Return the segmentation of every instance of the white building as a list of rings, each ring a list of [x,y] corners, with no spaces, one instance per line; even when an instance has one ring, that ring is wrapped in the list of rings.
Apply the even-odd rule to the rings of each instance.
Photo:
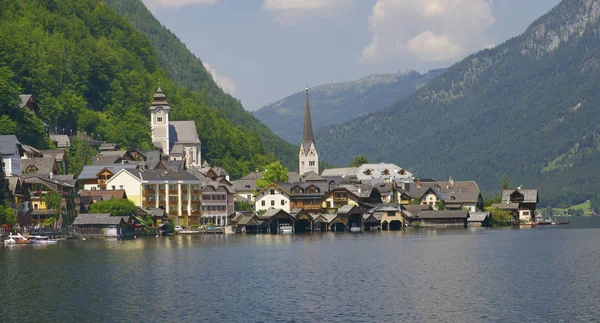
[[[24,154],[23,149],[21,144],[18,140],[15,135],[0,135],[0,153],[2,157],[3,169],[5,176],[16,176],[21,175],[22,171],[20,162],[21,158]]]
[[[272,209],[280,209],[290,213],[290,201],[291,193],[276,184],[272,183],[267,186],[259,191],[254,195],[255,199],[255,211],[259,212],[257,211]]]
[[[153,101],[150,107],[151,119],[152,142],[158,148],[162,149],[164,155],[167,156],[169,161],[178,161],[185,160],[186,165],[201,166],[201,143],[199,139],[194,121],[169,121],[169,115],[170,107],[161,88],[159,87],[153,97]]]

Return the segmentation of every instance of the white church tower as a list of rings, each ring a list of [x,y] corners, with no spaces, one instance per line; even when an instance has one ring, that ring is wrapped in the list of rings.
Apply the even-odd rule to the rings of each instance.
[[[300,144],[299,159],[299,172],[301,176],[308,172],[312,171],[318,174],[319,172],[319,162],[317,149],[314,141],[311,117],[310,112],[309,102],[308,95],[308,88],[306,88],[306,101],[304,119],[303,137]]]
[[[162,149],[164,155],[168,155],[170,151],[169,130],[169,112],[170,108],[166,100],[166,97],[159,85],[159,87],[153,97],[153,101],[150,107],[151,117],[151,125],[152,141],[155,147]]]

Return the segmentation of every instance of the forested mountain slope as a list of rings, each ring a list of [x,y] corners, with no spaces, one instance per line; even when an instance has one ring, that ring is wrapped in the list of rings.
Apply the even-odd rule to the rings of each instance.
[[[58,1],[25,0],[21,1],[0,1],[0,105],[0,134],[14,133],[24,143],[45,149],[47,142],[40,119],[26,109],[18,109],[18,95],[24,93],[33,94],[40,109],[39,116],[51,126],[62,129],[99,134],[108,141],[115,142],[124,147],[151,149],[148,108],[159,79],[172,107],[171,120],[195,120],[202,143],[203,158],[228,170],[234,178],[243,175],[275,159],[271,151],[265,148],[260,131],[232,122],[225,112],[212,107],[209,97],[215,96],[214,89],[206,88],[199,92],[192,91],[172,81],[168,72],[161,65],[153,47],[147,37],[105,3],[97,0],[64,0]]]
[[[564,0],[550,12],[537,20],[522,34],[494,48],[477,53],[452,66],[447,72],[433,80],[417,92],[382,110],[325,130],[316,135],[321,154],[326,160],[339,165],[347,164],[355,155],[363,154],[371,160],[394,162],[423,177],[466,179],[475,179],[489,195],[499,189],[502,176],[508,175],[512,184],[539,187],[545,205],[549,197],[551,204],[578,202],[595,197],[600,176],[600,41],[600,0]]]
[[[267,152],[272,152],[288,167],[297,168],[298,148],[285,142],[243,108],[239,101],[219,88],[202,64],[201,60],[197,57],[170,31],[160,23],[144,5],[141,0],[103,0],[133,24],[135,28],[146,35],[154,48],[160,66],[166,70],[172,79],[185,88],[202,94],[204,101],[203,103],[224,115],[236,126],[242,126],[252,131],[258,132]]]
[[[414,71],[371,75],[354,81],[341,83],[325,84],[310,89],[311,114],[313,121],[313,126],[318,129],[324,126],[341,123],[345,121],[380,109],[415,91],[437,76],[443,73],[443,68],[423,74]],[[274,103],[268,105],[254,112],[254,115],[278,135],[289,142],[294,144],[299,142],[302,134],[302,130],[305,98],[304,91],[300,91]]]

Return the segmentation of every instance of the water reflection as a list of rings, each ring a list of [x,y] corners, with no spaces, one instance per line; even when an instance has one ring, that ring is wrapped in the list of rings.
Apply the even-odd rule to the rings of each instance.
[[[527,229],[496,229],[472,228],[461,230],[443,230],[427,229],[356,234],[330,233],[299,235],[183,235],[122,241],[110,240],[67,241],[41,248],[26,246],[0,248],[0,271],[7,277],[0,282],[4,295],[0,313],[3,320],[94,321],[354,321],[446,321],[461,322],[484,321],[590,321],[597,312],[596,297],[600,292],[600,280],[595,270],[600,264],[599,229],[582,230],[551,227]]]

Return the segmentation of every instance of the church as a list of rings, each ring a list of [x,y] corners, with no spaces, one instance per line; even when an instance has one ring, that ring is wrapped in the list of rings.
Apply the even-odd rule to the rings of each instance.
[[[300,144],[299,157],[299,174],[303,175],[311,171],[319,174],[319,159],[316,144],[314,140],[313,133],[308,94],[308,88],[306,88],[306,99],[304,119],[303,137]]]
[[[168,161],[183,161],[186,167],[193,166],[201,166],[201,143],[199,139],[194,121],[169,121],[169,115],[170,107],[162,90],[159,86],[153,97],[153,101],[150,107],[152,141],[154,146],[162,150],[163,154]]]

